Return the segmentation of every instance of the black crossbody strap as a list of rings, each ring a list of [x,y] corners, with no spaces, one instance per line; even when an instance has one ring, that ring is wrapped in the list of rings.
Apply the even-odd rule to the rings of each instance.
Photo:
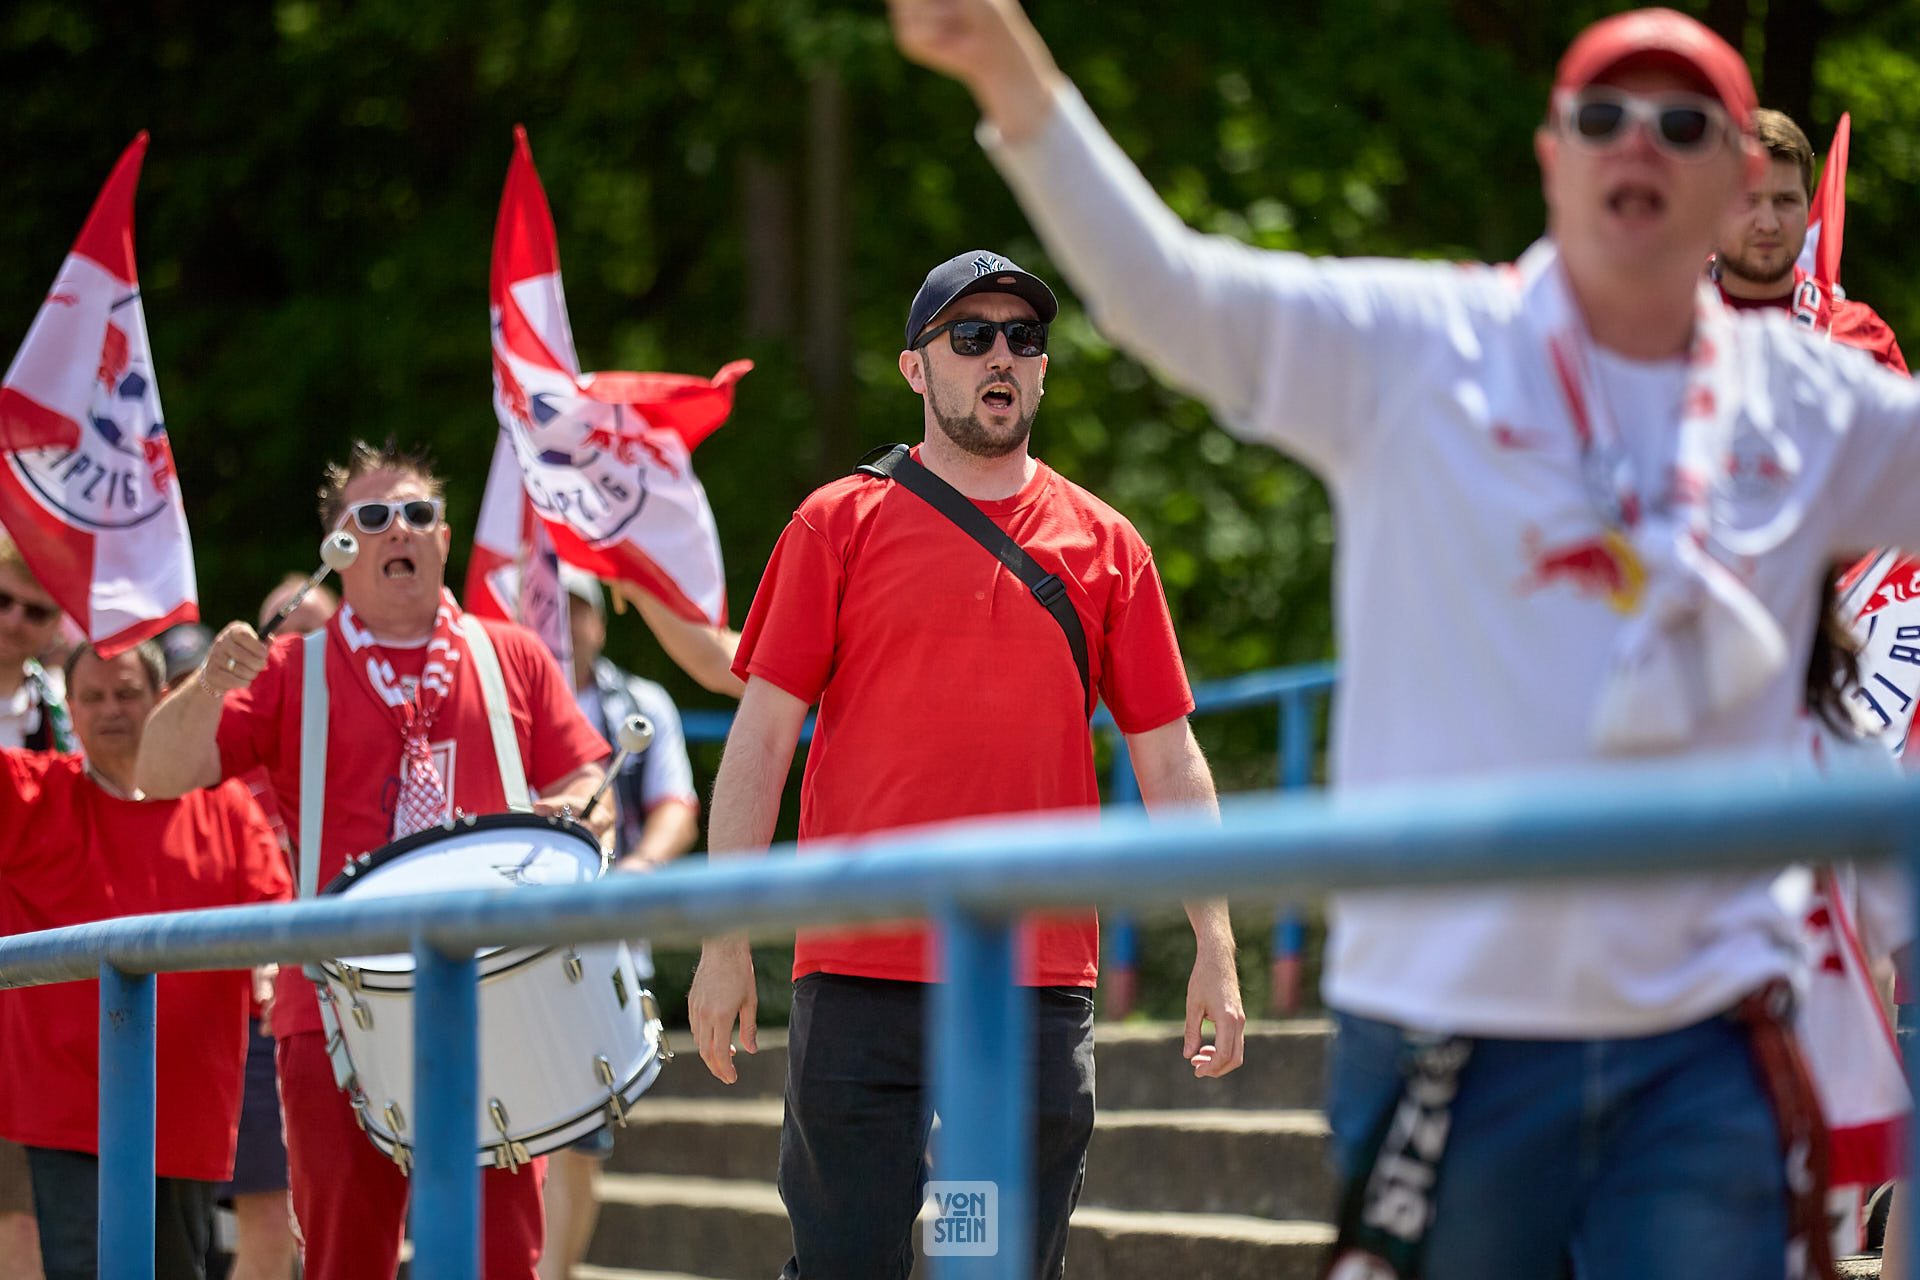
[[[1044,569],[1009,535],[960,492],[912,458],[907,445],[896,444],[871,451],[855,469],[856,473],[897,481],[951,521],[1016,575],[1057,622],[1069,645],[1083,688],[1087,713],[1091,715],[1095,702],[1091,684],[1087,643],[1083,625],[1060,578]]]

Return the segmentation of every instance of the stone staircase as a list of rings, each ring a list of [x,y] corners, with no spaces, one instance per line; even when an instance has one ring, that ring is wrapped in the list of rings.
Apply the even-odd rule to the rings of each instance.
[[[1331,1233],[1332,1188],[1322,1150],[1326,1128],[1319,1106],[1329,1024],[1316,1019],[1249,1024],[1245,1066],[1222,1081],[1196,1081],[1180,1055],[1180,1027],[1161,1024],[1101,1024],[1096,1033],[1098,1118],[1083,1195],[1073,1220],[1068,1273],[1076,1280],[1168,1275],[1224,1280],[1311,1280]],[[682,1034],[670,1038],[677,1054],[619,1136],[603,1181],[603,1209],[583,1280],[774,1280],[791,1249],[786,1219],[774,1186],[786,1049],[781,1032],[762,1032],[758,1056],[737,1056],[740,1083],[729,1088],[710,1077]],[[931,1274],[923,1259],[915,1277]]]

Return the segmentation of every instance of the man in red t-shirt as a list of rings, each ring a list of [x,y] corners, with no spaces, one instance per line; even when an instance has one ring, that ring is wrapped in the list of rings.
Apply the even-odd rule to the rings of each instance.
[[[1727,304],[1740,311],[1773,308],[1788,311],[1800,323],[1839,342],[1869,351],[1879,363],[1903,373],[1909,372],[1892,329],[1870,306],[1825,290],[1796,265],[1807,237],[1813,183],[1813,150],[1804,132],[1785,113],[1761,108],[1754,115],[1757,137],[1769,154],[1769,166],[1724,228],[1714,262],[1714,277]]]
[[[789,764],[808,705],[820,705],[803,781],[800,851],[812,840],[985,815],[1098,806],[1087,689],[1061,625],[998,559],[918,496],[891,481],[858,474],[819,489],[802,504],[774,551],[742,632],[733,670],[746,684],[714,790],[709,843],[714,856],[764,851],[770,841]],[[1085,632],[1089,683],[1114,713],[1148,806],[1216,807],[1210,774],[1186,723],[1193,706],[1152,555],[1125,517],[1029,455],[1027,440],[1044,381],[1046,328],[1058,306],[1045,283],[997,255],[975,251],[934,268],[911,305],[899,370],[923,402],[925,439],[914,453],[1061,581]],[[787,1277],[905,1277],[912,1263],[911,1228],[922,1197],[929,1118],[922,1033],[925,990],[940,968],[922,924],[799,932],[779,1181],[795,1237]],[[1093,1122],[1092,1028],[1098,933],[1092,913],[1029,920],[1022,928],[1022,983],[1036,988],[1036,1262],[1038,1275],[1059,1276]],[[1199,947],[1189,995],[1186,1053],[1198,1075],[1223,1075],[1240,1064],[1242,1015],[1225,902],[1189,905]],[[708,938],[688,1001],[695,1042],[712,1073],[731,1083],[733,1022],[748,1053],[756,1050],[754,977],[745,937]],[[1216,1023],[1216,1044],[1201,1047],[1202,1019]]]
[[[109,661],[81,645],[68,658],[66,678],[72,717],[85,756],[0,751],[0,934],[41,930],[120,916],[269,902],[286,898],[291,889],[278,846],[243,785],[236,781],[170,801],[143,801],[133,783],[142,728],[161,691],[164,666],[158,646],[149,641]],[[0,1134],[27,1147],[48,1280],[95,1275],[98,1163],[98,983],[72,982],[7,991],[0,1003]],[[158,977],[156,1035],[156,1275],[163,1280],[201,1280],[209,1242],[215,1186],[232,1171],[250,990],[248,972],[167,973]]]
[[[450,818],[455,809],[478,814],[505,810],[508,799],[464,617],[443,583],[450,540],[439,481],[421,458],[355,442],[348,465],[329,467],[320,514],[325,529],[351,528],[361,541],[358,559],[339,576],[343,604],[326,625],[324,668],[329,701],[323,823],[317,850],[297,850],[302,883],[325,885],[353,857]],[[360,1131],[348,1099],[336,1086],[314,990],[299,969],[281,970],[273,1014],[294,1213],[302,1235],[306,1280],[379,1280],[397,1269],[408,1187],[407,1176]],[[301,831],[300,751],[304,637],[276,637],[270,648],[242,621],[221,630],[199,675],[158,707],[140,757],[140,784],[158,794],[175,794],[264,767],[288,830]],[[602,778],[607,746],[581,716],[564,675],[536,636],[515,624],[481,623],[499,662],[518,755],[536,812],[581,811]],[[487,1280],[532,1280],[544,1239],[540,1191],[544,1160],[516,1171],[489,1169],[483,1176],[483,1254]],[[596,835],[607,837],[612,811],[595,814]]]

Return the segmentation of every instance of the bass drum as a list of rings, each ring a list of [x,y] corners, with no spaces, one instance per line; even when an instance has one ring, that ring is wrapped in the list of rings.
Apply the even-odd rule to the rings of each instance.
[[[513,1170],[535,1156],[563,1148],[611,1123],[625,1124],[626,1109],[652,1084],[666,1056],[657,1004],[638,978],[625,942],[488,949],[478,953],[479,1110],[476,1119],[478,1163]],[[581,884],[601,877],[605,865],[598,843],[583,826],[558,818],[516,813],[459,818],[354,859],[321,893],[362,898],[420,896],[470,889]],[[413,1098],[413,955],[343,957],[318,966],[316,980],[335,1070],[369,1138],[405,1169],[413,1163],[408,1114]]]

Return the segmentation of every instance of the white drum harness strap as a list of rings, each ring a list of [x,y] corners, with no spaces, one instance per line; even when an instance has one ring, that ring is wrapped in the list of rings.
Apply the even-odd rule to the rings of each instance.
[[[322,627],[304,638],[300,751],[300,816],[297,848],[299,896],[304,899],[317,895],[323,826],[330,701],[324,666],[330,629]],[[494,647],[481,622],[468,613],[460,622],[481,687],[503,791],[509,811],[531,810],[530,794],[513,726],[503,677]],[[352,1081],[343,1058],[333,1052],[341,1031],[319,966],[307,965],[304,972],[314,984],[337,1085],[351,1093]]]

